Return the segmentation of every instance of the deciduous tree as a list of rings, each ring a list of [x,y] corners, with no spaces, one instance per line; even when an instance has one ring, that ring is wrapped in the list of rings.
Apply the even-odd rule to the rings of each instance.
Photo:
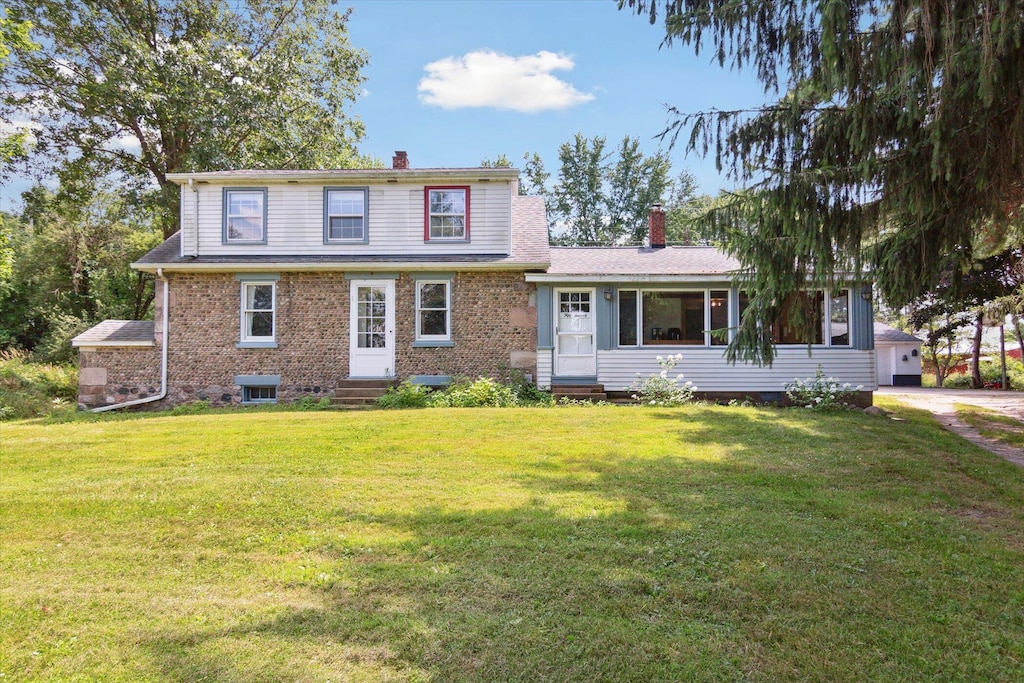
[[[6,9],[9,20],[32,23],[31,35],[47,47],[37,52],[15,44],[11,61],[0,81],[6,112],[19,111],[35,121],[33,160],[40,172],[50,173],[71,161],[96,176],[115,173],[136,190],[158,185],[165,236],[177,229],[177,188],[165,178],[171,172],[245,168],[345,167],[358,161],[355,144],[363,134],[362,124],[348,111],[363,80],[360,71],[367,62],[366,54],[349,45],[346,26],[349,13],[337,13],[329,0],[247,0],[237,3],[208,0],[176,2],[156,0],[8,0]]]

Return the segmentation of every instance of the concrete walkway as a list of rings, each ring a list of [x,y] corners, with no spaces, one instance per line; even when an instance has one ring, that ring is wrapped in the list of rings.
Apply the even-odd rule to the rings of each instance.
[[[890,397],[916,408],[930,411],[943,427],[965,438],[979,446],[1019,466],[1024,467],[1024,450],[986,438],[957,418],[954,407],[956,403],[971,405],[989,409],[1024,422],[1024,392],[985,390],[960,390],[912,387],[880,387],[875,395]]]

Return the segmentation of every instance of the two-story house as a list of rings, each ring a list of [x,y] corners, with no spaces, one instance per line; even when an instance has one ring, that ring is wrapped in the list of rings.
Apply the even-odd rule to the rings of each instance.
[[[410,168],[405,152],[396,152],[392,168],[314,171],[235,171],[173,174],[168,177],[181,186],[181,230],[132,266],[156,276],[155,321],[105,321],[73,340],[80,351],[80,404],[91,408],[159,401],[162,406],[203,398],[215,403],[252,403],[333,394],[340,385],[391,378],[440,383],[453,376],[495,375],[510,368],[522,370],[542,386],[599,384],[602,391],[626,391],[638,373],[657,372],[657,355],[683,353],[678,369],[708,397],[746,396],[772,398],[785,380],[812,375],[817,367],[867,389],[862,400],[869,402],[875,376],[870,304],[858,291],[811,292],[820,313],[820,334],[814,340],[780,338],[778,361],[770,368],[726,364],[722,352],[725,341],[709,331],[736,326],[746,297],[731,282],[738,264],[711,247],[664,247],[664,213],[651,210],[651,246],[642,248],[550,248],[543,200],[518,195],[518,170],[507,168]]]

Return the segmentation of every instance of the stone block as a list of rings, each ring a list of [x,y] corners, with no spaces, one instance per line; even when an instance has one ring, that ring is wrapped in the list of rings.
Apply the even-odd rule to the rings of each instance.
[[[537,353],[530,351],[513,351],[510,355],[510,366],[515,369],[529,370],[534,371],[537,363]]]
[[[82,367],[79,372],[79,383],[81,387],[90,386],[105,386],[107,383],[107,369],[104,367]]]
[[[534,328],[537,327],[537,317],[536,308],[524,307],[517,307],[510,310],[509,322],[511,326],[516,327]]]

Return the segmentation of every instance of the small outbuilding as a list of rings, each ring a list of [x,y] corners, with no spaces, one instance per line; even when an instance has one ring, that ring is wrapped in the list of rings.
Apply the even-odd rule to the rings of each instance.
[[[880,322],[874,322],[874,341],[876,352],[877,381],[879,386],[921,386],[922,364],[921,352],[922,340],[898,329]]]

